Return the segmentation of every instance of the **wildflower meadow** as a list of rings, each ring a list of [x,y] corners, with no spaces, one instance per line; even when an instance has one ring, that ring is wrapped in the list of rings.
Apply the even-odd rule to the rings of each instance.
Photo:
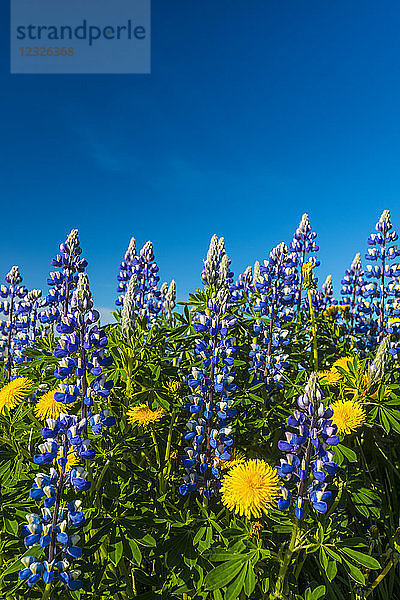
[[[331,276],[319,283],[320,251],[308,215],[304,213],[291,241],[281,243],[238,275],[229,258],[229,242],[214,234],[204,255],[200,289],[179,303],[179,282],[163,283],[152,242],[131,240],[116,273],[114,322],[102,325],[90,285],[90,272],[76,228],[71,231],[52,260],[45,291],[24,287],[23,267],[11,266],[0,288],[0,527],[0,598],[6,600],[33,599],[126,600],[246,600],[379,600],[400,599],[400,263],[391,214],[385,209],[366,241],[360,239],[360,252],[344,266],[343,280],[334,287]]]

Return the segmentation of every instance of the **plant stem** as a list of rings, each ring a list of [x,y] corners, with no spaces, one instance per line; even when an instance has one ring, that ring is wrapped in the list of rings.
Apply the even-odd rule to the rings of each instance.
[[[392,557],[386,566],[377,577],[372,584],[369,590],[366,592],[365,597],[366,599],[381,582],[394,565],[394,561]]]
[[[45,587],[41,600],[48,600],[50,597],[52,587],[51,584],[47,584]]]
[[[274,592],[272,592],[270,596],[270,600],[277,600],[286,598],[285,594],[286,582],[286,578],[287,572],[291,562],[292,557],[296,544],[298,534],[299,530],[299,523],[296,517],[294,517],[292,532],[290,541],[280,566],[278,577],[276,583]]]
[[[317,329],[314,311],[312,304],[311,291],[309,288],[308,293],[309,309],[310,313],[310,317],[312,328],[313,355],[314,367],[314,371],[318,373],[318,354],[317,333]]]

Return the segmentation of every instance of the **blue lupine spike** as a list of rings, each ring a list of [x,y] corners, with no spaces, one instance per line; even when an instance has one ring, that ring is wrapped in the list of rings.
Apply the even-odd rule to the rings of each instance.
[[[334,461],[334,450],[328,448],[340,442],[336,426],[332,424],[332,410],[326,409],[322,401],[322,393],[319,386],[317,374],[313,373],[310,377],[303,394],[298,397],[297,403],[300,410],[296,409],[288,420],[288,424],[299,431],[299,435],[286,431],[286,440],[279,440],[278,445],[279,449],[286,453],[286,459],[281,459],[281,464],[275,468],[279,476],[288,481],[292,480],[293,484],[292,490],[283,487],[282,496],[277,505],[280,510],[287,510],[291,503],[291,497],[288,503],[288,495],[296,493],[295,514],[298,519],[302,519],[305,513],[304,502],[309,499],[314,510],[318,512],[326,512],[327,503],[331,499],[332,493],[326,490],[326,478],[336,473],[337,465]],[[313,481],[308,485],[311,474],[312,470]]]

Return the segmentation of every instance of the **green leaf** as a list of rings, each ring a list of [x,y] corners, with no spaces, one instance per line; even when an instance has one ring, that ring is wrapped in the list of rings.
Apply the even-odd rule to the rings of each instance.
[[[225,600],[234,600],[238,597],[241,592],[243,588],[247,571],[248,563],[243,565],[241,570],[233,582],[229,586],[226,591],[225,596]]]
[[[339,444],[335,447],[340,450],[343,455],[347,458],[349,462],[357,462],[357,456],[355,452],[349,448],[341,444]]]
[[[341,550],[348,556],[358,563],[367,568],[372,569],[380,569],[381,567],[378,561],[374,558],[370,556],[363,553],[357,551],[351,548],[342,548]]]
[[[140,565],[142,561],[142,554],[135,540],[133,539],[129,539],[129,543],[131,550],[133,558],[136,561],[137,565]]]
[[[365,585],[365,578],[361,571],[351,563],[346,560],[345,559],[345,563],[350,576],[353,579],[358,583],[362,584],[360,585]]]
[[[197,545],[200,540],[202,539],[206,529],[205,525],[199,528],[199,529],[195,535],[193,540],[193,544],[196,545]]]
[[[318,600],[324,596],[326,592],[326,589],[324,585],[321,585],[314,589],[314,590],[312,593],[312,597],[311,595],[312,600]]]
[[[205,589],[210,590],[219,589],[229,584],[235,577],[238,574],[247,558],[246,556],[243,556],[239,559],[226,562],[212,569],[207,575],[205,579]]]
[[[116,566],[117,566],[121,559],[123,554],[123,544],[122,540],[120,540],[114,544],[114,550],[110,552],[109,553],[109,557],[112,563]]]
[[[327,565],[326,573],[327,577],[330,582],[334,579],[337,573],[337,564],[335,560],[333,560],[328,562],[328,567]]]
[[[244,589],[245,593],[247,596],[251,596],[255,588],[256,583],[256,579],[253,566],[250,562],[248,562],[246,575],[244,583]]]

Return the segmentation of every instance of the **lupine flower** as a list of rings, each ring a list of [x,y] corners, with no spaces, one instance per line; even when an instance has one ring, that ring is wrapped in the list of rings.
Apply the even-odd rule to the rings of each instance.
[[[25,377],[19,377],[12,380],[2,388],[0,390],[0,415],[6,409],[10,410],[16,406],[33,391],[34,382]]]
[[[146,404],[142,404],[131,408],[127,412],[128,422],[132,424],[136,424],[143,427],[147,427],[151,425],[164,417],[166,413],[160,406],[155,410],[151,410]]]
[[[59,385],[60,391],[55,393],[54,400],[67,404],[74,403],[80,395],[85,406],[90,408],[93,403],[93,398],[97,396],[106,397],[110,394],[113,384],[113,380],[107,380],[101,369],[112,364],[112,357],[105,355],[108,341],[105,331],[98,328],[99,314],[94,308],[87,275],[81,271],[78,276],[76,289],[73,293],[70,302],[70,312],[62,316],[56,328],[61,335],[53,355],[60,359],[59,367],[55,370],[54,376],[61,381]],[[88,373],[96,377],[88,384]],[[75,353],[79,350],[79,357],[75,359]],[[81,415],[86,416],[85,409]]]
[[[65,403],[57,401],[55,398],[55,394],[63,392],[59,389],[48,391],[48,392],[41,396],[36,403],[34,410],[35,415],[40,419],[45,420],[48,418],[56,419],[59,415],[68,411],[71,405],[66,405]]]
[[[56,465],[50,468],[50,473],[37,473],[29,494],[33,500],[43,500],[42,516],[34,513],[27,515],[27,525],[23,526],[22,533],[27,548],[39,543],[43,547],[49,547],[48,561],[38,561],[32,574],[25,569],[32,571],[30,560],[19,574],[20,579],[27,580],[28,586],[32,586],[40,580],[42,576],[45,583],[50,583],[57,572],[59,580],[66,584],[69,589],[74,590],[80,589],[84,583],[78,579],[77,572],[69,569],[69,561],[81,557],[82,549],[78,545],[80,538],[72,529],[80,527],[84,524],[84,515],[80,510],[81,502],[75,499],[69,503],[66,510],[60,510],[60,503],[63,491],[68,487],[78,491],[85,491],[90,488],[91,482],[87,480],[87,472],[84,467],[78,464],[79,460],[89,460],[94,458],[95,452],[90,446],[90,442],[86,434],[87,426],[91,426],[92,432],[100,433],[103,427],[114,425],[115,418],[109,416],[109,411],[105,410],[89,418],[89,422],[74,415],[62,414],[55,419],[48,418],[41,432],[44,442],[38,446],[39,452],[33,458],[33,462],[38,465]],[[59,551],[67,560],[54,562]]]
[[[369,382],[372,383],[376,382],[382,379],[387,371],[391,359],[390,336],[385,336],[382,340],[379,345],[374,359],[369,366],[368,370],[368,374]]]
[[[350,269],[346,269],[344,277],[341,282],[342,286],[341,292],[343,300],[349,306],[350,316],[350,332],[363,334],[363,338],[368,333],[369,329],[367,323],[367,314],[369,310],[366,305],[363,295],[363,290],[365,285],[364,272],[362,269],[360,253],[356,253],[352,263]],[[361,342],[359,339],[358,345],[368,346],[368,341],[366,345],[364,340]]]
[[[22,278],[18,266],[13,266],[5,278],[8,285],[0,285],[0,296],[3,300],[0,303],[0,310],[4,315],[8,317],[7,321],[0,322],[0,333],[3,337],[0,344],[0,351],[3,355],[7,371],[7,378],[10,381],[14,372],[14,363],[22,362],[23,358],[22,351],[29,341],[29,336],[22,331],[18,331],[16,323],[17,319],[19,302],[27,295],[28,291],[25,287],[20,285]]]
[[[222,502],[229,510],[233,511],[241,516],[260,518],[264,512],[265,515],[273,506],[275,506],[280,495],[280,484],[278,476],[275,469],[274,469],[264,461],[256,459],[252,459],[242,463],[238,464],[230,470],[223,478],[221,488],[221,498]]]
[[[322,306],[319,312],[321,311],[326,311],[328,307],[336,306],[337,300],[333,296],[333,284],[332,275],[329,274],[325,281],[322,285],[321,296],[321,302]]]
[[[282,486],[281,495],[278,505],[279,510],[288,510],[295,498],[295,514],[298,519],[302,519],[305,513],[305,501],[309,500],[314,510],[323,513],[327,511],[327,503],[333,494],[327,490],[326,479],[337,471],[337,465],[334,461],[334,450],[330,448],[338,444],[337,426],[332,422],[333,410],[325,407],[322,401],[322,394],[316,373],[312,373],[302,395],[297,400],[298,407],[288,419],[288,424],[291,428],[296,429],[296,433],[286,432],[285,439],[279,441],[278,448],[287,455],[276,468],[278,475],[292,484],[290,489],[286,486]]]
[[[314,253],[318,252],[319,248],[315,241],[317,234],[313,232],[310,224],[308,214],[304,213],[300,223],[294,234],[293,239],[289,247],[289,253],[291,253],[296,267],[296,279],[293,284],[295,291],[295,305],[297,306],[297,310],[300,311],[302,303],[303,275],[303,266],[309,253]],[[319,262],[314,256],[311,261],[315,266],[319,266]]]
[[[364,285],[362,289],[363,296],[370,299],[370,303],[364,303],[363,310],[373,315],[375,313],[379,318],[376,331],[379,339],[383,337],[387,331],[387,318],[393,316],[397,316],[400,310],[400,305],[398,299],[400,295],[400,286],[398,279],[400,272],[400,265],[397,263],[389,264],[400,255],[397,245],[389,245],[398,239],[397,233],[393,230],[389,211],[385,209],[375,227],[377,232],[370,235],[368,239],[368,244],[375,247],[368,249],[365,258],[370,261],[377,261],[377,265],[367,264],[365,270],[365,277],[371,279],[371,283]],[[385,285],[387,278],[390,278],[389,284]],[[374,282],[376,278],[379,283]]]
[[[130,338],[134,331],[134,328],[136,317],[135,305],[136,301],[136,292],[137,278],[135,274],[133,274],[130,279],[128,285],[126,293],[124,297],[123,306],[121,314],[121,323],[122,331],[126,338]]]
[[[340,400],[331,404],[331,408],[333,411],[332,422],[337,428],[338,434],[350,434],[365,423],[366,417],[363,407],[360,403],[352,400]]]
[[[187,382],[192,391],[184,405],[190,416],[184,437],[192,445],[185,448],[181,460],[186,472],[183,478],[184,482],[178,489],[182,495],[197,490],[208,498],[219,489],[220,472],[219,467],[221,463],[231,458],[233,439],[229,420],[237,414],[234,405],[233,395],[236,390],[235,375],[233,371],[234,357],[238,350],[236,339],[230,336],[230,332],[237,322],[237,317],[230,313],[230,286],[233,278],[229,268],[230,261],[225,251],[223,239],[213,235],[201,275],[209,297],[206,307],[194,315],[193,327],[201,337],[195,340],[195,352],[200,362],[199,366],[193,366],[187,378]]]
[[[161,297],[161,293],[157,288],[159,280],[158,272],[159,268],[154,258],[153,245],[151,241],[146,242],[138,254],[136,254],[136,244],[134,238],[132,238],[128,249],[123,260],[120,265],[120,271],[117,277],[118,281],[118,292],[119,296],[115,302],[117,306],[123,306],[128,289],[129,282],[135,277],[134,286],[132,283],[130,294],[130,305],[129,309],[130,317],[130,322],[133,323],[136,317],[146,316],[148,320],[148,326],[152,327],[156,322],[158,314],[162,311],[163,305],[163,301]]]
[[[172,280],[164,296],[163,303],[163,307],[168,314],[170,315],[174,308],[175,308],[176,302],[176,281]]]
[[[284,347],[289,344],[289,330],[282,328],[283,322],[291,320],[290,309],[295,298],[295,294],[292,285],[295,279],[294,262],[285,244],[281,243],[270,252],[269,260],[264,262],[264,267],[257,262],[255,263],[253,281],[249,295],[252,306],[258,317],[253,328],[253,338],[249,355],[251,359],[251,371],[253,375],[253,382],[265,381],[267,388],[282,387],[283,370],[289,367],[288,355],[284,353]],[[268,322],[264,321],[262,317],[267,318]]]
[[[87,265],[87,261],[81,257],[82,250],[80,246],[78,229],[73,229],[67,237],[64,243],[60,244],[60,253],[51,261],[51,265],[61,269],[61,271],[50,272],[47,283],[52,288],[46,298],[46,303],[49,308],[41,313],[40,320],[44,323],[51,323],[56,322],[60,319],[61,315],[67,315],[73,291],[76,287],[78,280],[78,274],[83,272]]]

